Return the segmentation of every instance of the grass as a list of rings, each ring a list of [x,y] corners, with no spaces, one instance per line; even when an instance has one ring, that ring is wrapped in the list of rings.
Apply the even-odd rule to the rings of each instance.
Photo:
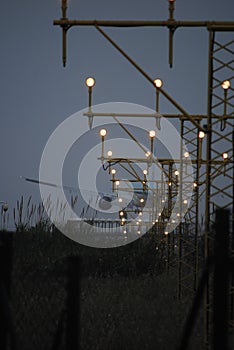
[[[32,232],[15,232],[12,245],[14,249],[11,294],[15,328],[20,344],[20,349],[26,350],[37,349],[52,350],[52,346],[59,323],[66,307],[66,258],[73,255],[82,257],[82,274],[80,290],[80,349],[84,350],[99,349],[141,349],[176,350],[179,343],[183,327],[191,302],[189,298],[182,303],[177,303],[176,294],[177,277],[174,273],[166,274],[163,255],[157,255],[155,248],[155,238],[146,237],[124,247],[112,249],[98,249],[82,246],[70,240],[58,232],[51,234],[44,232],[36,234]],[[201,349],[201,321],[197,326],[189,349]],[[63,335],[60,349],[66,349],[65,340]]]

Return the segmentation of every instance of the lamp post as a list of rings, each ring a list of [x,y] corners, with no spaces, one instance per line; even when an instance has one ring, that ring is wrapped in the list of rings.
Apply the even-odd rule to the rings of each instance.
[[[103,128],[103,129],[100,130],[100,134],[102,141],[102,154],[101,158],[103,164],[104,161],[104,143],[105,137],[107,133],[107,130]]]
[[[111,172],[111,159],[113,154],[111,150],[110,150],[108,151],[107,151],[108,165],[109,163],[108,168],[109,175]]]
[[[89,127],[91,130],[93,122],[92,107],[92,90],[95,84],[95,79],[92,77],[88,77],[85,82],[87,87],[88,87],[89,101],[89,115],[88,117]]]
[[[67,18],[66,12],[67,10],[67,0],[62,0],[62,6],[61,4],[62,13],[62,17],[63,19]]]
[[[226,174],[226,163],[228,159],[228,154],[229,153],[226,152],[222,153],[222,157],[224,161],[224,177]]]
[[[114,188],[115,178],[116,170],[114,169],[111,170],[112,178],[112,192],[114,192],[115,186]]]
[[[184,152],[185,164],[185,171],[187,175],[187,161],[190,155],[188,151],[186,151]]]
[[[174,14],[175,6],[174,7],[175,0],[169,0],[169,17],[168,21],[171,22],[168,26],[169,30],[169,62],[170,68],[172,68],[173,60],[173,36],[176,28],[174,24],[175,20],[174,18]]]
[[[223,119],[221,121],[221,131],[223,131],[225,129],[226,125],[226,121],[227,107],[227,97],[228,89],[229,89],[231,85],[229,80],[224,80],[226,81],[223,81],[221,85],[223,89],[224,93],[224,106]]]
[[[63,24],[61,25],[62,29],[62,53],[63,67],[67,66],[66,65],[66,59],[67,54],[66,49],[67,43],[66,36],[68,28],[69,28],[67,24]],[[67,20],[67,0],[62,0],[61,11],[62,9],[62,16],[61,20]]]
[[[179,171],[177,170],[176,169],[174,173],[176,177],[176,185],[178,188],[178,183]]]
[[[145,192],[146,191],[147,185],[146,186],[147,182],[147,178],[146,175],[148,174],[148,170],[146,169],[143,170],[144,180],[142,182],[143,188],[143,192]]]
[[[156,113],[159,113],[159,95],[160,89],[163,85],[163,83],[161,79],[157,78],[154,80],[154,84],[156,88]],[[160,122],[160,117],[156,117],[156,126],[159,130],[161,129]]]
[[[202,140],[204,139],[205,135],[206,134],[202,131],[199,131],[198,134],[198,166],[200,169],[202,157]]]
[[[154,137],[156,136],[156,132],[154,130],[150,130],[149,133],[150,140],[151,154],[155,153],[154,152]]]
[[[174,8],[175,10],[174,4],[175,0],[169,0],[169,18],[170,20],[174,20]]]

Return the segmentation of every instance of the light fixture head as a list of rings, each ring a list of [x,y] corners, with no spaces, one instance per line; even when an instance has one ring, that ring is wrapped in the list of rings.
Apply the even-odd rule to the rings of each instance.
[[[176,171],[174,172],[177,177],[179,175],[179,171],[178,170],[174,170]]]
[[[100,130],[100,136],[105,137],[107,133],[107,130],[103,128],[103,129]]]
[[[221,85],[224,90],[228,90],[229,89],[231,85],[229,80],[224,80],[226,81],[223,81]]]
[[[148,150],[145,154],[145,155],[147,158],[151,156],[151,152],[149,151]]]
[[[228,159],[228,153],[226,152],[225,151],[222,155],[222,157],[224,160]]]
[[[95,84],[95,79],[92,77],[88,77],[85,82],[87,87],[90,88],[92,88]]]
[[[203,139],[205,137],[205,133],[203,131],[199,131],[199,134],[198,135],[200,139]]]
[[[189,157],[189,152],[187,151],[185,152],[184,153],[184,157],[187,158]]]
[[[116,174],[116,170],[114,169],[112,169],[111,172],[114,176]]]
[[[161,79],[157,78],[154,80],[154,83],[156,87],[157,88],[161,88],[163,85],[163,83]]]
[[[143,174],[146,175],[148,174],[146,173],[148,173],[146,169],[144,171],[143,169]]]
[[[150,138],[154,138],[156,136],[156,132],[154,130],[150,130],[149,132],[149,136]]]
[[[115,181],[116,186],[119,186],[120,182],[118,179],[117,181]]]
[[[107,156],[110,157],[111,157],[113,153],[112,152],[110,149],[107,153]]]

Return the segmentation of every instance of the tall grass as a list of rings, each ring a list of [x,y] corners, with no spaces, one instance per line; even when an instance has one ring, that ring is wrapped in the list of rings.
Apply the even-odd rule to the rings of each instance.
[[[26,201],[22,195],[19,201],[18,199],[16,203],[16,208],[13,209],[13,217],[15,228],[17,232],[25,232],[33,230],[34,231],[49,231],[52,224],[48,216],[44,204],[40,203],[36,205],[31,202],[33,196],[30,196]],[[48,197],[47,205],[50,205],[50,200]]]
[[[66,208],[67,204],[62,202],[58,199],[55,203],[51,200],[51,196],[48,196],[48,198],[40,203],[36,204],[32,204],[32,195],[26,200],[22,195],[19,200],[17,200],[15,208],[13,208],[13,218],[14,226],[17,232],[26,232],[30,231],[39,232],[51,232],[54,226],[50,218],[52,216],[54,221],[63,222],[65,221]],[[72,210],[74,209],[78,201],[78,196],[71,195],[70,203]],[[2,209],[1,214],[1,228],[3,227],[6,219]],[[9,219],[9,213],[8,215],[8,221]]]

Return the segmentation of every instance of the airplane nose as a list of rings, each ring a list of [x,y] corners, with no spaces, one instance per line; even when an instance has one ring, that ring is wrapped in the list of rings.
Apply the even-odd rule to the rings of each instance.
[[[112,206],[111,201],[109,197],[103,197],[103,198],[99,200],[99,208],[103,210],[109,210]]]

